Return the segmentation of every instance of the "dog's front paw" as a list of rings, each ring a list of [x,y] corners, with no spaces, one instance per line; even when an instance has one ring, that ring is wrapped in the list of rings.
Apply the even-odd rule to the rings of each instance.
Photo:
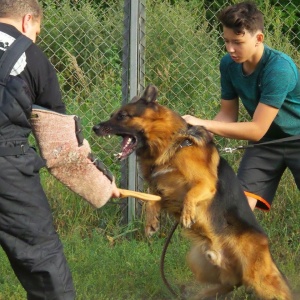
[[[146,237],[150,237],[158,231],[160,227],[159,225],[160,225],[159,221],[156,217],[155,219],[151,221],[153,222],[148,222],[145,227],[145,233]]]
[[[195,209],[194,209],[191,207],[184,207],[181,216],[181,221],[182,225],[186,228],[191,228],[191,227],[195,222],[196,221],[195,214]]]
[[[145,235],[148,237],[152,236],[154,233],[158,231],[160,227],[159,216],[161,208],[161,203],[159,202],[154,201],[150,201],[146,203],[146,214],[145,231]]]

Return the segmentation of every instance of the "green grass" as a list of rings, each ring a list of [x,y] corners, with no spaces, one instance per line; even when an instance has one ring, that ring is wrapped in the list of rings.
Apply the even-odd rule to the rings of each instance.
[[[163,282],[160,272],[160,259],[165,239],[173,221],[167,218],[162,218],[162,228],[158,235],[150,239],[146,239],[143,234],[143,224],[141,220],[136,220],[133,224],[122,225],[119,205],[112,200],[102,208],[97,210],[93,209],[86,203],[63,187],[52,178],[43,174],[47,183],[46,190],[52,205],[57,227],[64,245],[65,252],[73,275],[78,300],[117,300],[126,299],[130,300],[147,299],[174,299]],[[294,184],[291,174],[286,172],[280,186],[272,209],[269,213],[255,212],[260,222],[269,235],[273,256],[281,270],[286,274],[294,290],[300,290],[299,271],[300,267],[299,218],[300,213],[299,192]],[[185,263],[185,257],[190,243],[181,237],[179,227],[172,239],[166,255],[165,268],[166,278],[177,293],[183,290],[188,297],[202,288],[195,282],[191,273]],[[0,248],[0,300],[21,300],[26,299],[24,291],[18,282],[10,267],[4,252]],[[232,300],[251,299],[252,295],[247,295],[242,288],[234,292]]]

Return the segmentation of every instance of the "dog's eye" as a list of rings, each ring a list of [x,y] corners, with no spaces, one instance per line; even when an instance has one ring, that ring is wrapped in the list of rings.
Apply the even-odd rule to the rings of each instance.
[[[117,117],[118,120],[122,120],[128,116],[128,115],[126,111],[120,111],[117,116]]]

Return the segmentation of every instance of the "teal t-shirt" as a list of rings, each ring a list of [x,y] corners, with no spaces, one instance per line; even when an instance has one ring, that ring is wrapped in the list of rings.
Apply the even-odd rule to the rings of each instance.
[[[249,75],[243,75],[242,64],[234,62],[228,54],[223,57],[220,64],[221,82],[221,98],[225,100],[230,100],[239,97],[251,117],[253,117],[254,112],[259,102],[278,108],[279,112],[265,136],[266,138],[275,139],[300,134],[300,75],[296,65],[288,55],[270,48],[264,44],[264,51],[261,60],[253,73]]]

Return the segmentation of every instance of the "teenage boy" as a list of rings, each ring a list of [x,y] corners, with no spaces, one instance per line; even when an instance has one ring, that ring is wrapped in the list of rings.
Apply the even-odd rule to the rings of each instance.
[[[213,120],[204,120],[188,115],[182,116],[189,124],[205,126],[211,133],[232,139],[247,140],[251,143],[257,143],[280,140],[281,138],[292,137],[300,134],[300,79],[299,72],[294,62],[288,55],[270,48],[264,44],[264,19],[262,13],[253,2],[244,2],[224,8],[218,16],[223,28],[223,36],[227,53],[220,61],[221,87],[221,107],[219,112]],[[282,175],[287,167],[291,170],[298,188],[300,190],[300,140],[284,142],[278,142],[268,145],[246,148],[238,170],[238,177],[246,193],[250,207],[269,210]],[[251,118],[250,122],[238,122],[239,108],[239,98]]]

